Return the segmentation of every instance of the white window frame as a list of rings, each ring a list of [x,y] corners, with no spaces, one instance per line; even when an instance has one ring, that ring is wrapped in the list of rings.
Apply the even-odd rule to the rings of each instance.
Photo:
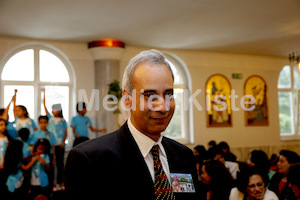
[[[299,111],[300,97],[300,88],[298,88],[298,89],[294,87],[294,66],[290,65],[287,65],[283,67],[289,66],[291,73],[290,77],[291,79],[291,87],[289,88],[278,88],[278,93],[281,92],[289,92],[292,94],[291,103],[291,111],[292,115],[291,117],[293,121],[293,125],[292,130],[293,128],[293,133],[284,135],[280,133],[280,138],[282,141],[299,140],[300,140],[300,133],[298,133],[299,129],[298,127],[300,122],[299,121],[299,115],[300,109]],[[296,113],[294,108],[295,104],[295,101],[293,93],[296,91],[298,95],[298,100],[296,103],[297,108]],[[278,102],[278,106],[280,104],[279,100]],[[278,79],[279,81],[279,78],[280,74],[279,74]],[[280,114],[279,112],[278,114]]]
[[[183,91],[188,91],[189,94],[184,96],[183,100],[187,103],[188,107],[188,109],[187,110],[183,110],[183,121],[182,121],[185,134],[180,138],[176,138],[175,140],[183,144],[193,144],[194,142],[194,136],[193,115],[193,107],[192,103],[188,103],[189,99],[188,97],[192,94],[192,81],[191,76],[187,67],[185,63],[177,56],[169,52],[163,52],[163,53],[168,60],[173,63],[176,68],[181,75],[182,75],[183,81],[184,83],[180,85],[174,85],[174,89],[179,88],[185,90]]]
[[[73,109],[76,104],[75,100],[76,82],[76,78],[74,69],[71,63],[65,54],[58,49],[50,45],[42,43],[27,43],[18,46],[7,53],[3,58],[0,63],[0,76],[1,77],[5,65],[9,60],[12,57],[16,54],[24,50],[30,49],[34,50],[34,81],[16,81],[2,80],[0,77],[0,90],[1,97],[0,99],[1,103],[1,107],[5,107],[8,105],[4,105],[4,86],[7,85],[25,85],[23,86],[29,85],[34,87],[34,119],[36,122],[41,112],[41,90],[42,86],[48,85],[61,86],[69,86],[69,108],[68,137],[69,141],[72,141],[71,137],[72,133],[69,125],[71,118],[74,114],[74,109]],[[48,82],[40,81],[39,64],[39,50],[44,50],[49,52],[58,57],[62,62],[66,68],[68,72],[69,76],[69,82]]]

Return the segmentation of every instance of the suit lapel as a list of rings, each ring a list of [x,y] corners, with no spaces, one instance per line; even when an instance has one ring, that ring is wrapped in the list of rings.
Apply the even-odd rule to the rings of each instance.
[[[165,149],[167,156],[169,166],[170,170],[170,173],[177,173],[181,171],[182,169],[181,165],[182,161],[178,154],[172,146],[167,142],[165,138],[163,138],[162,143]]]
[[[122,162],[128,167],[125,167],[129,176],[130,180],[129,180],[128,184],[136,184],[140,194],[141,193],[147,194],[151,197],[154,193],[153,181],[152,179],[146,163],[140,151],[138,146],[128,128],[127,123],[125,123],[125,124],[120,130],[119,138],[121,146],[121,154]]]

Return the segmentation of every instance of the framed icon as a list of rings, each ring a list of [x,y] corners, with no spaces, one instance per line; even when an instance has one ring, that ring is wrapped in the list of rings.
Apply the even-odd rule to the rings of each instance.
[[[231,100],[229,96],[231,92],[231,86],[229,81],[224,75],[218,74],[214,74],[207,80],[206,87],[206,109],[207,123],[207,127],[223,127],[232,126]]]
[[[269,117],[268,116],[268,96],[267,85],[264,79],[261,77],[257,75],[251,75],[246,81],[244,85],[245,102],[249,102],[249,104],[245,104],[245,122],[246,126],[267,126],[268,124]]]

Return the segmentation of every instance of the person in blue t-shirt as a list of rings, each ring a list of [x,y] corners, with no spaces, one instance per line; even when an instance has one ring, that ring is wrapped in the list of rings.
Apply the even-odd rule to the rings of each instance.
[[[7,107],[5,108],[1,108],[0,111],[0,118],[1,118],[7,121],[6,128],[7,132],[12,139],[18,138],[17,137],[17,132],[14,126],[13,127],[13,123],[9,121],[9,117],[8,113],[11,103],[15,101],[14,100],[16,96],[17,95],[14,95],[11,100]]]
[[[17,139],[13,139],[8,146],[6,152],[5,162],[5,166],[8,176],[7,180],[6,181],[6,185],[8,192],[8,197],[7,199],[19,200],[23,200],[28,199],[28,194],[29,188],[25,182],[27,181],[26,178],[26,174],[30,173],[31,170],[30,170],[33,165],[37,162],[38,162],[38,154],[34,155],[31,156],[29,161],[25,163],[23,159],[23,153],[22,151],[24,143],[21,140]],[[27,132],[23,132],[29,135],[29,132],[27,128]],[[30,177],[31,176],[27,177],[30,181]],[[2,195],[1,198],[3,197]],[[2,198],[5,199],[7,198]]]
[[[78,114],[71,119],[71,126],[73,130],[73,135],[74,133],[75,139],[73,144],[73,148],[74,147],[84,141],[89,140],[88,133],[88,129],[89,129],[94,132],[101,132],[106,133],[106,129],[97,129],[92,126],[92,123],[89,117],[85,116],[85,115],[87,111],[85,102],[78,102],[76,106],[76,110]]]
[[[48,117],[43,115],[40,115],[38,119],[38,124],[40,128],[38,131],[35,131],[30,141],[30,145],[35,145],[38,140],[41,139],[47,139],[49,142],[51,147],[50,154],[52,158],[52,163],[54,166],[54,163],[56,139],[53,133],[49,131],[48,131],[47,127],[49,123]]]
[[[18,131],[22,128],[28,128],[30,132],[29,141],[30,141],[32,136],[34,132],[38,130],[38,129],[34,120],[29,117],[29,114],[26,107],[23,105],[16,105],[16,96],[17,90],[15,90],[15,95],[13,99],[14,105],[15,126],[17,131]]]
[[[53,104],[52,107],[52,112],[53,116],[50,114],[46,106],[45,90],[43,90],[44,94],[44,98],[43,101],[45,112],[49,119],[49,124],[47,128],[50,132],[54,133],[55,139],[56,137],[55,156],[55,161],[57,171],[56,184],[56,189],[58,190],[62,190],[64,189],[63,182],[64,160],[65,148],[65,144],[67,137],[67,124],[63,116],[61,104]]]
[[[49,142],[51,147],[50,152],[50,161],[51,161],[50,165],[50,169],[48,174],[49,176],[49,187],[52,188],[54,183],[54,176],[55,158],[55,147],[57,144],[54,134],[47,129],[48,128],[49,120],[47,116],[43,115],[40,115],[38,119],[38,124],[40,128],[39,130],[34,133],[30,142],[31,145],[35,145],[38,140],[41,139],[47,139]]]
[[[31,178],[30,183],[31,187],[30,188],[31,192],[30,194],[31,198],[29,199],[34,199],[36,196],[41,195],[46,195],[49,199],[50,197],[52,187],[50,178],[48,174],[49,174],[49,170],[51,170],[50,157],[50,144],[48,140],[46,139],[41,139],[40,137],[36,143],[33,149],[33,153],[34,155],[33,159],[37,161],[34,164],[31,169]]]

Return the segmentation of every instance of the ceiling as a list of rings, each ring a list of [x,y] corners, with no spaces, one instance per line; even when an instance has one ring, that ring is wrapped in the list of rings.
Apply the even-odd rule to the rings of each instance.
[[[112,38],[120,40],[131,46],[142,46],[152,48],[177,49],[210,51],[287,57],[292,51],[300,51],[300,0],[168,0],[25,0],[0,0],[0,36],[8,36],[62,41],[89,42],[105,38]]]

